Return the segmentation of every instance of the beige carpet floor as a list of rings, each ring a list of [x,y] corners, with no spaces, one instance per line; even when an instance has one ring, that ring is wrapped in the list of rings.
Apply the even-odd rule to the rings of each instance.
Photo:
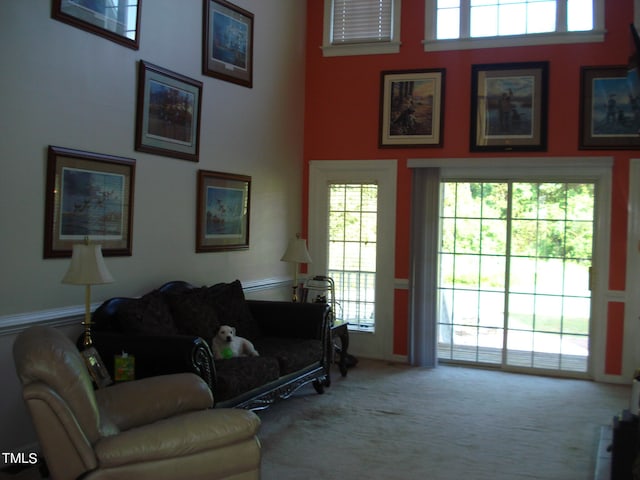
[[[601,430],[611,423],[612,417],[628,406],[630,387],[447,366],[425,369],[363,359],[344,379],[334,370],[332,386],[319,396],[309,384],[289,399],[259,413],[262,420],[260,435],[263,448],[262,480],[368,479],[473,480],[593,480]],[[29,480],[39,477],[33,469],[15,476],[0,474],[0,479]]]
[[[594,479],[601,428],[611,424],[612,417],[628,406],[630,387],[449,366],[427,369],[363,360],[345,379],[334,373],[333,384],[324,395],[317,395],[311,387],[302,389],[293,397],[260,414],[263,421],[260,436],[263,447],[263,480],[340,479],[524,480],[529,479],[568,480]]]

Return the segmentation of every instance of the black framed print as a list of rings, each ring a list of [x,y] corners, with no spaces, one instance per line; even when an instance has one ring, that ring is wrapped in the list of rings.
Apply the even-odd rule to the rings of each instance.
[[[579,142],[579,149],[640,149],[640,82],[638,76],[638,69],[625,66],[581,67],[580,137]]]
[[[530,62],[528,63],[516,63],[472,65],[471,121],[470,136],[470,151],[545,151],[547,146],[548,62]]]

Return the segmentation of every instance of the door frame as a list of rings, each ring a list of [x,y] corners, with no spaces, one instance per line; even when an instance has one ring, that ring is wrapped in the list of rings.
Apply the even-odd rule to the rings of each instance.
[[[640,364],[640,345],[638,341],[640,334],[640,212],[640,159],[630,159],[629,182],[628,227],[625,293],[625,311],[623,357],[623,370],[622,374],[625,379],[631,379],[635,370]]]
[[[328,211],[328,184],[333,183],[378,183],[378,227],[375,306],[376,312],[375,332],[369,332],[350,330],[350,339],[349,352],[357,356],[380,359],[394,360],[393,349],[395,246],[395,231],[397,176],[397,160],[315,160],[309,162],[309,203],[308,234],[309,252],[313,261],[309,266],[310,275],[327,275]]]
[[[441,181],[452,180],[497,180],[558,181],[586,181],[595,183],[597,201],[595,206],[593,259],[592,268],[592,312],[591,316],[589,370],[591,377],[599,381],[611,381],[611,377],[604,374],[604,368],[593,368],[605,364],[606,345],[607,307],[611,220],[611,190],[613,157],[538,157],[516,158],[505,158],[417,159],[409,159],[408,164],[409,168],[439,168]]]

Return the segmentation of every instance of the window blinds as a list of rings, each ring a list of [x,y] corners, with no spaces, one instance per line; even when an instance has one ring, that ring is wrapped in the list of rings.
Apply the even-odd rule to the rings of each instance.
[[[361,43],[366,42],[390,42],[392,35],[392,0],[333,0],[333,10],[331,44]]]

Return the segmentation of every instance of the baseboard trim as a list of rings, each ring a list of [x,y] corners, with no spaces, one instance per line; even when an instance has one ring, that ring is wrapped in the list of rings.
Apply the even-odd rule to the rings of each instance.
[[[594,475],[594,480],[610,480],[611,468],[611,454],[608,450],[612,442],[612,426],[602,426],[600,432],[600,436],[596,460],[596,465]]]

